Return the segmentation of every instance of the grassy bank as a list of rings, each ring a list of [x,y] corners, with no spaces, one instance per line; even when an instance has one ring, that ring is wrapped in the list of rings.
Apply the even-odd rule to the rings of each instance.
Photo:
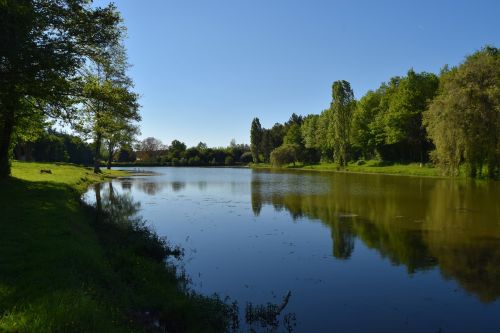
[[[190,294],[186,291],[184,281],[176,276],[175,268],[164,264],[164,257],[168,252],[156,235],[145,228],[113,224],[103,213],[98,220],[95,209],[84,206],[79,199],[80,194],[90,185],[121,174],[116,171],[104,171],[103,175],[94,175],[91,169],[68,165],[13,162],[12,178],[0,182],[0,331],[13,332],[53,332],[57,331],[108,332],[156,331],[158,324],[170,332],[220,331],[225,320],[220,316],[221,306],[218,301]],[[40,169],[50,169],[53,174],[41,174]]]
[[[349,163],[345,169],[341,169],[337,163],[322,163],[314,165],[304,165],[300,163],[292,164],[281,167],[280,169],[310,170],[317,171],[340,172],[374,173],[383,174],[420,176],[435,177],[442,176],[439,170],[433,166],[425,165],[421,166],[417,163],[400,164],[396,163],[383,163],[371,160],[362,163],[354,162]],[[273,168],[270,164],[259,163],[261,164],[251,164],[251,168]]]

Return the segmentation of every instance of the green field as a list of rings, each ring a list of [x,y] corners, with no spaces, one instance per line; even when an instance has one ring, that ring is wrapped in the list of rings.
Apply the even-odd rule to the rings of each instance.
[[[91,169],[68,165],[13,162],[12,178],[0,182],[0,331],[13,332],[109,332],[154,331],[153,319],[159,319],[170,332],[187,331],[220,331],[224,319],[217,315],[220,307],[219,301],[189,294],[183,288],[183,281],[176,277],[175,269],[144,254],[143,248],[150,245],[150,234],[95,221],[95,211],[80,202],[80,194],[92,183],[103,181],[107,178],[122,175],[117,171],[105,171],[101,176],[94,175]],[[50,169],[53,174],[41,174],[40,169]]]

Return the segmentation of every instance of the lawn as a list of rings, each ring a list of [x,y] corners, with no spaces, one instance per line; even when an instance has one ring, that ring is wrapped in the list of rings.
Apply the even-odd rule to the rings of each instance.
[[[306,165],[299,163],[283,166],[282,169],[309,170],[318,171],[341,172],[374,173],[398,175],[426,176],[433,177],[441,176],[440,170],[431,165],[421,165],[418,163],[409,163],[405,164],[399,163],[383,163],[374,160],[370,160],[365,162],[352,162],[348,164],[348,166],[342,169],[337,163],[323,163],[310,165]],[[255,164],[251,167],[258,168],[272,168],[271,164],[261,164],[255,165]]]

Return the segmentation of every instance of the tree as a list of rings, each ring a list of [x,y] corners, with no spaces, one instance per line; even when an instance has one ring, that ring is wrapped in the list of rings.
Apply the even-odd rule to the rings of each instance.
[[[374,155],[376,146],[375,132],[373,129],[373,125],[379,113],[380,109],[381,94],[380,89],[376,91],[368,91],[360,100],[357,104],[353,114],[351,133],[351,138],[353,149],[357,150],[363,158],[368,159]]]
[[[333,135],[334,139],[334,157],[341,167],[343,167],[347,164],[350,141],[350,133],[352,113],[355,105],[354,95],[349,83],[349,82],[343,80],[339,81],[335,81],[332,86],[332,99],[331,110],[332,124],[334,131]]]
[[[107,28],[114,25],[120,20],[112,4],[104,8],[91,6],[87,0],[62,0],[56,1],[34,0],[5,0],[0,2],[0,75],[0,177],[7,177],[10,173],[9,157],[12,146],[12,136],[16,127],[24,119],[31,118],[34,109],[59,120],[70,118],[74,110],[71,106],[75,104],[74,95],[80,95],[74,84],[78,77],[78,71],[91,53],[93,48],[103,42],[115,38],[114,31]]]
[[[399,145],[399,151],[397,155],[402,156],[406,155],[406,159],[423,162],[425,158],[424,154],[430,149],[430,145],[427,139],[427,134],[422,122],[422,114],[427,108],[429,101],[433,99],[437,92],[439,81],[438,77],[434,74],[424,72],[420,73],[415,73],[411,68],[405,77],[399,79],[395,88],[388,101],[388,107],[384,115],[384,125],[385,143],[388,145]]]
[[[114,123],[107,129],[105,137],[105,144],[107,149],[108,159],[107,168],[110,169],[112,163],[116,148],[120,146],[130,146],[134,141],[136,136],[140,134],[138,126],[122,120]]]
[[[179,158],[183,157],[183,155],[187,148],[185,143],[181,142],[178,140],[173,140],[170,145],[168,151],[169,149],[169,154],[171,157],[172,158]]]
[[[271,151],[274,149],[273,144],[273,140],[271,132],[271,130],[267,129],[263,128],[265,129],[262,129],[262,136],[261,140],[260,151],[262,155],[263,162],[269,162],[270,156]]]
[[[90,133],[94,140],[94,173],[100,173],[100,153],[103,140],[107,140],[109,157],[108,158],[108,167],[109,169],[113,151],[120,139],[124,143],[130,143],[134,135],[138,133],[138,128],[131,123],[140,121],[138,95],[132,92],[133,84],[131,79],[127,76],[126,71],[129,67],[123,42],[124,28],[117,22],[107,29],[115,31],[115,37],[99,45],[94,49],[84,70],[83,90],[84,94],[82,101],[84,105],[82,121],[77,128],[85,133]],[[131,138],[126,138],[125,135],[131,135]]]
[[[148,137],[140,142],[137,147],[137,150],[141,152],[146,160],[151,161],[155,160],[159,157],[159,152],[164,149],[164,146],[161,140],[157,139],[153,137]]]
[[[262,143],[263,130],[261,126],[260,122],[258,118],[254,118],[251,125],[250,137],[251,145],[250,145],[254,163],[259,163],[259,156]]]
[[[299,125],[295,123],[291,125],[290,125],[284,137],[283,142],[286,144],[295,144],[301,146],[302,144],[302,137],[300,125]]]
[[[485,47],[470,56],[459,66],[448,71],[442,72],[439,94],[433,101],[424,115],[427,130],[436,147],[432,157],[445,173],[454,175],[458,174],[460,165],[466,164],[469,176],[475,177],[482,169],[483,165],[487,165],[489,178],[497,177],[500,161],[500,50],[492,47]]]
[[[271,153],[270,159],[273,166],[280,167],[285,164],[294,163],[294,165],[297,160],[298,154],[300,147],[295,144],[283,144],[283,145],[273,150]]]
[[[317,135],[318,131],[318,124],[320,116],[318,115],[309,115],[304,118],[304,121],[301,127],[301,132],[302,140],[304,144],[305,148],[314,148],[319,149],[319,144]]]

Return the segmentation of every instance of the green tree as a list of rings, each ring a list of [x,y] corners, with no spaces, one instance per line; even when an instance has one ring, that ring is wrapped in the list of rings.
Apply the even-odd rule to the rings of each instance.
[[[178,140],[173,140],[170,145],[168,149],[169,154],[170,158],[180,158],[184,157],[184,154],[187,148],[186,144]]]
[[[106,130],[105,140],[105,144],[107,151],[108,156],[107,168],[110,169],[115,153],[117,148],[121,146],[131,146],[135,140],[136,136],[140,134],[139,128],[135,125],[125,121],[121,120],[122,121],[117,121],[111,124]]]
[[[298,159],[298,154],[300,147],[295,144],[283,144],[283,145],[273,150],[271,153],[270,159],[273,166],[279,167],[283,165],[291,163],[295,163]]]
[[[283,140],[284,144],[291,144],[302,145],[302,137],[301,128],[299,124],[293,123],[295,124],[290,125]]]
[[[333,135],[334,141],[334,155],[335,159],[342,168],[347,164],[350,141],[350,133],[352,113],[355,105],[354,94],[348,81],[340,80],[342,81],[335,81],[332,86],[332,97],[331,110],[332,124],[334,131]]]
[[[360,100],[356,105],[356,107],[353,113],[351,135],[352,146],[354,150],[358,151],[359,155],[366,159],[372,158],[375,152],[376,144],[376,131],[374,131],[375,120],[379,114],[380,108],[380,103],[382,95],[379,90],[376,91],[368,91]]]
[[[399,156],[407,155],[406,159],[423,162],[426,157],[424,156],[429,149],[430,145],[427,139],[427,134],[422,122],[422,114],[427,108],[429,101],[433,99],[437,92],[439,81],[438,77],[434,74],[424,72],[420,73],[415,73],[411,68],[406,76],[397,81],[397,87],[390,96],[387,110],[384,114],[384,120],[385,144],[390,145],[399,145]]]
[[[425,122],[430,137],[433,141],[436,148],[433,154],[433,158],[445,173],[457,175],[461,164],[466,164],[470,176],[475,177],[482,169],[483,165],[487,165],[489,177],[493,178],[497,176],[500,162],[500,52],[498,48],[486,47],[466,58],[464,62],[459,66],[443,73],[441,77],[441,83],[438,96],[434,99],[425,115]]]
[[[260,151],[262,144],[263,130],[261,126],[260,122],[258,118],[254,118],[251,125],[250,137],[251,145],[250,145],[254,163],[259,163],[259,157]]]
[[[103,140],[108,140],[108,150],[115,147],[118,139],[126,141],[125,135],[129,134],[133,136],[139,129],[131,123],[140,121],[138,95],[132,91],[133,85],[132,80],[127,76],[126,71],[129,66],[127,60],[125,49],[123,45],[124,29],[118,21],[107,29],[115,31],[115,38],[102,43],[95,48],[85,68],[83,84],[84,95],[82,101],[84,105],[82,109],[83,113],[80,124],[77,128],[85,133],[90,133],[94,141],[94,173],[100,173],[101,148]]]
[[[64,0],[56,1],[34,0],[5,0],[0,2],[0,75],[0,177],[7,177],[10,173],[9,157],[12,146],[12,136],[16,127],[24,119],[29,118],[33,115],[32,110],[41,111],[45,115],[60,119],[66,119],[71,116],[74,110],[71,106],[75,102],[73,97],[80,94],[73,84],[78,76],[78,70],[85,62],[94,47],[107,40],[113,40],[115,31],[109,30],[108,26],[114,26],[119,19],[113,5],[104,8],[91,6],[90,2],[85,0]]]

